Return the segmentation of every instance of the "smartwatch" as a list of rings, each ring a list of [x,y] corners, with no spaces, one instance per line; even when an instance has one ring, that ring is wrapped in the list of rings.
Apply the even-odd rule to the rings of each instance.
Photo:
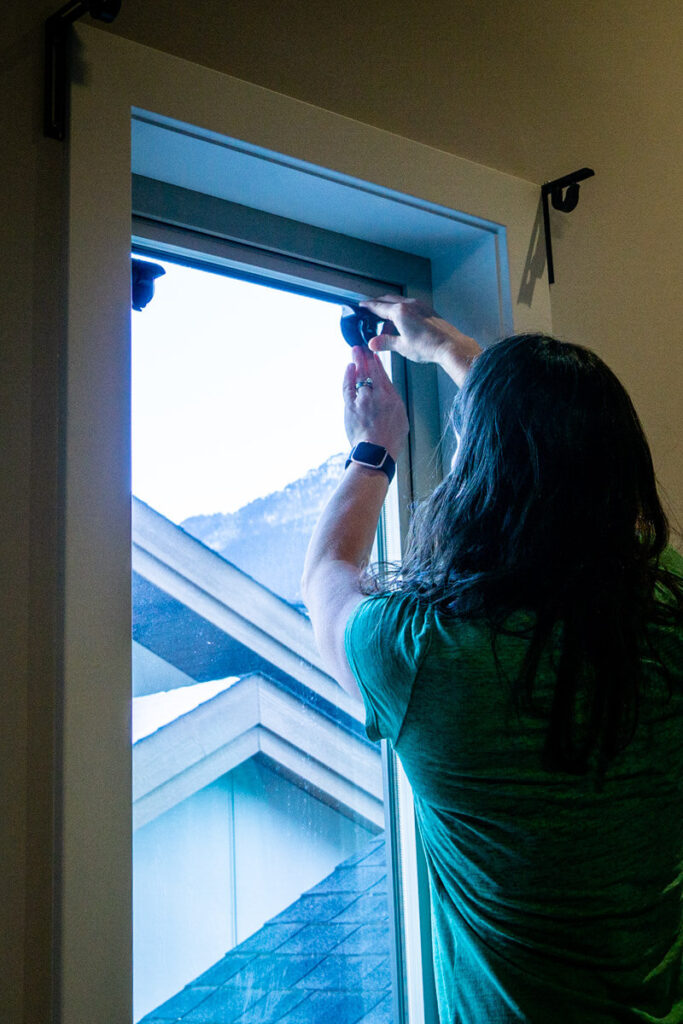
[[[395,462],[384,447],[367,441],[361,441],[354,446],[345,464],[345,468],[354,463],[384,472],[391,483],[395,472]]]

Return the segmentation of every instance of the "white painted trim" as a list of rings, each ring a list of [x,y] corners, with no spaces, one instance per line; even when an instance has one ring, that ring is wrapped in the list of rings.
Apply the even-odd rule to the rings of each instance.
[[[140,827],[259,752],[266,754],[302,784],[342,812],[362,821],[365,827],[383,828],[384,822],[380,749],[342,729],[302,700],[287,693],[265,677],[255,674],[242,679],[225,691],[135,744],[133,748],[133,802],[134,828]]]
[[[81,73],[72,90],[69,168],[69,253],[65,515],[64,677],[60,878],[60,1005],[55,1011],[62,1024],[94,1020],[125,1024],[131,1021],[130,618],[129,286],[131,110],[153,112],[157,121],[192,127],[219,147],[229,138],[267,154],[279,154],[292,167],[299,161],[350,187],[402,195],[403,201],[460,211],[459,215],[506,226],[506,253],[497,238],[497,302],[509,266],[514,326],[517,330],[550,328],[549,296],[543,278],[525,302],[522,287],[538,206],[538,187],[454,156],[86,26],[76,28],[73,64]],[[476,310],[476,288],[468,275],[450,277],[444,269],[436,293],[441,312]],[[490,323],[501,322],[498,310]]]
[[[188,724],[179,719],[161,731],[162,735],[156,734],[143,740],[133,748],[134,775],[139,771],[143,776],[147,776],[146,785],[152,785],[149,776],[157,773],[162,776],[171,769],[175,773],[166,778],[155,788],[148,791],[140,783],[133,804],[133,831],[137,830],[259,753],[260,749],[259,728],[255,726],[203,756],[191,755],[191,743],[186,734]],[[179,750],[171,752],[170,745],[177,740]],[[163,765],[155,764],[153,758],[163,759]],[[168,764],[173,761],[173,768]],[[168,730],[168,735],[162,734]]]
[[[371,762],[372,751],[368,751],[368,786],[360,789],[343,774],[344,766],[338,764],[336,771],[319,762],[314,771],[303,761],[297,749],[272,732],[264,731],[260,737],[261,751],[292,778],[302,780],[307,772],[309,781],[308,790],[319,799],[342,811],[366,828],[372,831],[385,830],[385,820],[381,790],[381,761]],[[350,750],[357,764],[360,760],[357,748]],[[380,791],[379,799],[375,794],[378,784]]]
[[[133,498],[133,570],[202,617],[267,659],[358,721],[365,721],[361,701],[351,698],[324,670],[308,619],[289,604],[151,508]]]

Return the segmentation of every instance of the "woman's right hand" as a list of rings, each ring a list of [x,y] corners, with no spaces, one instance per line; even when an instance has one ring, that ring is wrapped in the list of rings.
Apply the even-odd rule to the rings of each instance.
[[[375,299],[366,300],[360,303],[385,321],[381,334],[370,340],[370,347],[373,352],[394,351],[412,361],[439,364],[460,388],[474,360],[482,350],[475,340],[465,335],[452,325],[440,317],[426,304],[418,300],[396,295],[386,295]],[[395,326],[397,334],[392,332],[391,324]]]

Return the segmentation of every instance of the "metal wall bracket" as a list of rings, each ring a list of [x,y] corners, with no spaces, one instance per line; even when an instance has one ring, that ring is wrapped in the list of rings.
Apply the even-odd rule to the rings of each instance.
[[[579,197],[579,182],[593,176],[595,172],[589,168],[582,168],[573,173],[543,184],[541,188],[548,274],[549,285],[554,283],[554,272],[548,199],[550,196],[553,208],[562,212],[568,213],[574,210],[578,203]]]
[[[69,32],[71,24],[87,12],[94,19],[109,23],[113,21],[120,11],[121,0],[71,0],[45,21],[45,82],[44,105],[44,135],[63,141],[66,135],[68,111],[69,65]]]

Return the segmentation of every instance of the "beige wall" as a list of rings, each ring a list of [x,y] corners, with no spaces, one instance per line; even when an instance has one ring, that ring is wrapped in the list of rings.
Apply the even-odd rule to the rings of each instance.
[[[679,518],[683,504],[683,470],[680,439],[683,416],[682,296],[683,168],[683,4],[678,0],[548,0],[544,3],[469,0],[403,5],[343,0],[279,3],[263,0],[237,5],[211,0],[182,5],[175,0],[124,0],[124,9],[111,31],[539,183],[588,163],[597,175],[583,186],[580,207],[569,217],[555,216],[556,283],[551,293],[556,333],[594,347],[621,376],[633,396],[651,442],[660,479]],[[58,656],[57,647],[58,357],[63,331],[64,176],[66,147],[41,136],[41,23],[59,4],[25,0],[3,15],[0,66],[2,89],[2,231],[5,271],[2,276],[0,390],[2,417],[2,705],[1,792],[3,915],[1,1019],[9,1024],[22,1020],[45,1024],[49,991],[51,758]]]

